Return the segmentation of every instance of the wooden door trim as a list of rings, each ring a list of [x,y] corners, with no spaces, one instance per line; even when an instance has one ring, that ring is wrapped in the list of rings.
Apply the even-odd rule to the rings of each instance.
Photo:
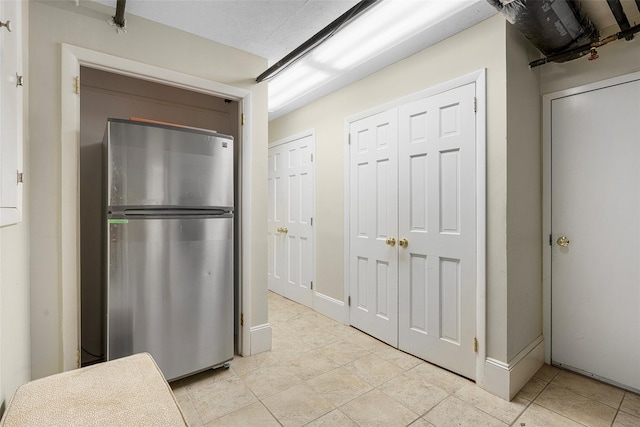
[[[345,324],[350,324],[348,300],[350,291],[349,263],[350,243],[350,144],[349,137],[351,123],[370,116],[404,104],[441,93],[474,82],[476,86],[476,219],[476,261],[477,265],[476,282],[476,335],[479,343],[476,361],[476,383],[484,388],[485,380],[486,338],[486,119],[487,115],[486,98],[486,69],[481,69],[446,82],[391,101],[345,118],[344,125],[344,214],[344,311],[343,318]]]
[[[542,211],[543,216],[542,235],[542,241],[543,255],[542,259],[543,299],[543,320],[544,354],[545,363],[551,364],[551,335],[552,327],[551,304],[551,268],[552,254],[550,241],[552,213],[551,209],[552,189],[551,171],[552,161],[551,156],[552,102],[558,99],[587,92],[627,83],[640,79],[640,71],[571,88],[543,95],[542,108],[542,121],[543,125],[542,144],[542,170],[543,188]]]

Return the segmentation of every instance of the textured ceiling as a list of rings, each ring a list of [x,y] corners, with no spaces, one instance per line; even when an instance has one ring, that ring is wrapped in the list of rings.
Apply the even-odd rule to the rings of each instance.
[[[266,58],[272,63],[279,60],[356,4],[357,0],[175,0],[168,1],[147,0],[127,0],[124,14],[132,14],[188,32]],[[101,3],[115,8],[116,0],[95,0]]]
[[[282,58],[317,32],[357,3],[357,0],[127,0],[126,13],[136,15],[240,49],[268,59],[270,64]],[[600,30],[615,25],[615,20],[605,0],[580,0],[583,10]],[[628,17],[632,20],[640,14],[635,4],[635,0],[621,0]],[[116,0],[93,0],[115,8]]]

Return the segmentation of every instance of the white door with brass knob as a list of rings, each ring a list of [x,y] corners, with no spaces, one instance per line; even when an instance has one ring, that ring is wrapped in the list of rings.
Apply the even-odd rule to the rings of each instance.
[[[351,138],[350,169],[350,251],[349,258],[351,298],[350,313],[350,321],[353,326],[393,346],[397,346],[397,322],[398,318],[397,293],[397,210],[398,202],[397,187],[397,110],[393,109],[352,123],[350,127]]]
[[[475,84],[471,83],[355,121],[350,123],[349,169],[350,202],[349,211],[350,251],[349,255],[350,319],[352,325],[392,345],[470,378],[475,378],[476,356],[473,345],[476,332],[476,147],[476,123],[474,109]]]
[[[547,237],[551,257],[551,299],[550,303],[551,337],[550,357],[553,364],[583,373],[636,390],[640,390],[640,127],[640,75],[622,85],[618,78],[614,85],[601,84],[599,88],[590,87],[562,95],[551,101],[550,181],[551,185],[551,235]]]
[[[268,197],[269,201],[268,222],[268,285],[270,290],[307,306],[313,306],[313,293],[312,289],[315,271],[314,254],[313,216],[314,208],[314,172],[313,163],[314,135],[310,132],[275,143],[268,149]]]
[[[476,142],[474,105],[475,85],[469,84],[431,97],[404,105],[399,110],[399,238],[399,348],[469,378],[475,378],[476,363],[473,344],[476,333],[476,204],[475,156]]]

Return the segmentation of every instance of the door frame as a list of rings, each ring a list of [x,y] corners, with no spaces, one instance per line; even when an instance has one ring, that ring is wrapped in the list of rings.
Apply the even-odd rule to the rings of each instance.
[[[316,153],[315,155],[316,141],[315,128],[311,128],[293,135],[275,141],[268,144],[268,150],[272,148],[290,143],[296,140],[310,136],[312,140],[312,146],[311,153],[313,157],[312,165],[311,165],[313,172],[312,186],[311,211],[311,217],[315,219],[316,215]],[[313,240],[311,249],[312,251],[312,269],[311,276],[313,284],[317,284],[316,277],[316,227],[312,225],[312,238]],[[316,304],[316,289],[314,285],[311,290],[312,294],[312,303],[311,308],[317,311]]]
[[[79,170],[80,99],[76,91],[76,76],[80,76],[80,66],[97,69],[193,91],[226,98],[238,101],[245,116],[245,124],[240,128],[241,140],[240,179],[239,186],[241,210],[240,254],[240,307],[244,317],[237,342],[240,346],[237,351],[242,355],[248,355],[251,350],[251,254],[252,240],[250,223],[251,203],[251,131],[252,115],[250,91],[198,77],[63,43],[61,47],[61,181],[60,206],[61,212],[60,235],[61,327],[61,344],[63,371],[79,368],[80,312],[80,237]]]
[[[349,272],[350,236],[350,151],[349,136],[351,123],[367,117],[407,103],[431,96],[472,83],[476,84],[476,221],[476,335],[479,344],[476,359],[476,383],[482,387],[485,383],[486,335],[486,119],[487,115],[486,90],[486,68],[476,71],[383,104],[345,118],[344,127],[344,250],[345,257],[344,280],[344,324],[350,324],[349,308],[347,301],[349,296],[350,284]]]
[[[545,363],[551,364],[551,353],[552,317],[551,313],[552,265],[552,247],[549,240],[552,233],[551,225],[552,215],[551,204],[552,196],[551,192],[552,178],[552,152],[551,130],[552,126],[552,101],[562,98],[629,82],[640,79],[640,71],[599,81],[543,95],[542,108],[543,133],[542,138],[542,164],[543,194],[542,207],[543,211],[542,238],[543,255],[542,259],[543,299],[543,321],[544,353]]]

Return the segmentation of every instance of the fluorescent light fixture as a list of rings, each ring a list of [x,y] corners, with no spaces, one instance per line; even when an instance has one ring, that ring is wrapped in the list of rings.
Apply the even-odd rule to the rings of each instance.
[[[274,111],[299,98],[314,89],[332,80],[342,72],[350,70],[423,31],[469,6],[479,0],[383,0],[364,13],[308,54],[270,80],[269,85],[269,110]]]

